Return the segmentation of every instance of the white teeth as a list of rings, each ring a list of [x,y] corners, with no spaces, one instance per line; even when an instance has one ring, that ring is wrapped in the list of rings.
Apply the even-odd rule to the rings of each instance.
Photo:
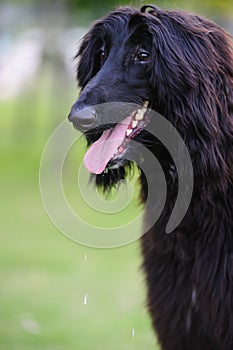
[[[150,102],[146,101],[143,103],[143,108],[139,109],[138,110],[135,116],[135,119],[138,121],[142,120],[146,111],[147,111],[147,107],[149,103]]]
[[[142,108],[143,116],[147,110],[147,108],[143,107],[145,108]]]
[[[127,129],[126,133],[126,137],[129,137],[133,130],[134,129],[138,126],[139,122],[143,120],[145,112],[147,111],[147,108],[149,104],[149,101],[144,101],[143,103],[143,107],[137,110],[137,111],[131,123],[131,129]]]
[[[138,123],[138,121],[134,120],[132,122],[132,127],[133,129],[137,127]]]
[[[138,121],[142,120],[144,115],[145,111],[142,111],[145,109],[139,109],[136,114],[135,117],[136,120]]]
[[[117,151],[112,158],[113,159],[117,158],[118,156],[120,160],[121,159],[123,153],[126,149],[129,142],[131,141],[132,137],[131,138],[129,137],[132,133],[136,135],[137,135],[137,130],[133,130],[138,126],[138,123],[140,126],[138,132],[140,132],[140,127],[143,127],[147,122],[146,120],[145,123],[141,122],[142,121],[149,105],[149,101],[145,100],[140,108],[136,111],[131,114],[132,116],[131,122],[129,123],[128,128],[125,133],[125,138],[122,143],[118,148]],[[118,169],[119,167],[119,162],[115,163],[117,164],[114,164],[106,169],[105,169],[104,173],[108,174],[108,169]]]

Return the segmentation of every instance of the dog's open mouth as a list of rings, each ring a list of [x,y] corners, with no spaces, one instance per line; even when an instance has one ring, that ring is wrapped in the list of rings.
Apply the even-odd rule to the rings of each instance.
[[[104,131],[101,137],[89,148],[84,157],[84,162],[85,166],[89,172],[96,174],[100,174],[109,167],[111,168],[111,162],[113,165],[115,160],[122,158],[123,155],[130,141],[133,139],[145,128],[149,121],[149,116],[146,112],[150,101],[145,100],[142,106],[134,111],[123,120],[115,126]],[[117,163],[116,161],[114,167],[115,167]]]

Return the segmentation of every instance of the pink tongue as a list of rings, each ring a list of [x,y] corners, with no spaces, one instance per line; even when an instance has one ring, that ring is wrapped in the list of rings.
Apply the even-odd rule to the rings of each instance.
[[[102,136],[89,148],[84,157],[84,163],[87,170],[92,173],[99,174],[103,172],[107,164],[117,151],[118,148],[122,143],[125,137],[125,134],[128,127],[133,116],[127,116],[122,122],[118,124],[113,128],[107,130],[103,132]]]

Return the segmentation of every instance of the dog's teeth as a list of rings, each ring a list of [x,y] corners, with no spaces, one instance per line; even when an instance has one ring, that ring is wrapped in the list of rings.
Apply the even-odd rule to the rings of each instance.
[[[138,121],[134,120],[132,122],[132,127],[133,129],[137,127],[138,123]]]
[[[128,136],[132,133],[132,129],[128,129],[126,132],[126,136]]]
[[[142,120],[145,112],[144,113],[143,109],[139,109],[141,110],[138,110],[135,116],[135,119],[138,121]]]
[[[144,116],[145,112],[146,114],[147,108],[143,107],[142,110]]]

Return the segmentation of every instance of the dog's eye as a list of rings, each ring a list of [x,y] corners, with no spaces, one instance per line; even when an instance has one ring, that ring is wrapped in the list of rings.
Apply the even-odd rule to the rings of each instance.
[[[145,51],[142,51],[138,53],[136,57],[136,61],[143,62],[149,61],[150,57],[150,54],[149,53]]]
[[[100,49],[99,54],[100,61],[103,62],[105,60],[106,56],[106,51],[104,49]]]

